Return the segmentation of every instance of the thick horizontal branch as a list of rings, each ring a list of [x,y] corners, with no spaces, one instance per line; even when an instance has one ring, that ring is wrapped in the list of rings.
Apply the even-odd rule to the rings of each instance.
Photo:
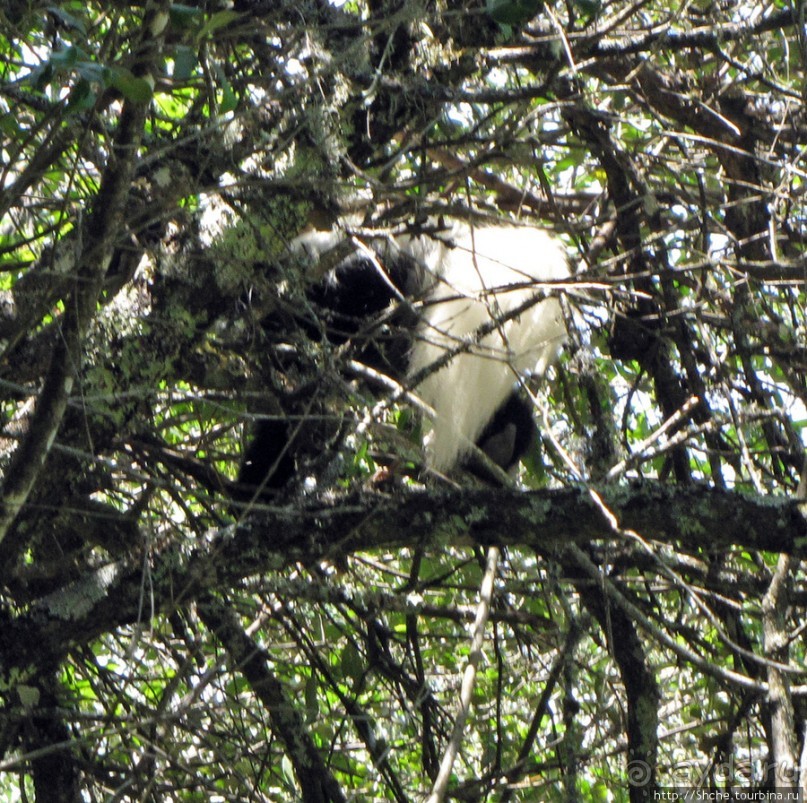
[[[755,37],[767,33],[792,28],[798,24],[797,16],[792,9],[786,9],[770,15],[749,26],[746,22],[717,25],[704,24],[685,30],[675,30],[666,26],[631,34],[611,31],[608,23],[605,31],[583,32],[568,34],[576,64],[589,60],[621,58],[646,53],[698,50],[711,51],[726,43],[751,40]],[[489,49],[484,52],[486,63],[491,66],[503,66],[522,65],[535,67],[541,65],[546,69],[554,53],[546,47],[545,38],[553,35],[548,27],[539,41],[528,44],[517,44]]]
[[[452,542],[472,542],[484,545],[525,546],[549,552],[572,541],[581,544],[615,537],[613,522],[587,488],[578,487],[559,490],[528,492],[481,489],[433,493],[417,493],[406,496],[358,496],[325,508],[257,514],[237,530],[231,544],[222,548],[236,561],[246,545],[250,552],[273,552],[284,562],[391,546]],[[780,498],[764,498],[695,485],[688,487],[643,483],[630,486],[606,486],[596,492],[621,529],[634,531],[644,539],[679,544],[686,548],[744,548],[807,555],[807,523],[796,501]]]
[[[754,497],[701,486],[685,487],[643,483],[628,487],[610,486],[598,490],[596,496],[587,488],[526,492],[487,489],[413,493],[406,495],[358,495],[320,504],[268,508],[252,515],[246,522],[214,532],[190,554],[179,548],[169,548],[154,558],[149,577],[153,610],[143,609],[143,567],[141,562],[112,564],[31,606],[22,617],[6,621],[0,629],[0,654],[8,663],[0,667],[0,678],[50,656],[55,660],[74,644],[84,644],[112,629],[182,606],[203,594],[228,590],[249,576],[280,570],[297,561],[309,563],[358,551],[406,546],[471,543],[531,547],[546,555],[573,542],[582,545],[596,540],[622,538],[628,530],[647,540],[676,544],[686,549],[726,550],[737,547],[807,556],[807,521],[798,502],[778,497]]]
[[[789,8],[765,17],[750,25],[745,22],[716,25],[705,25],[687,30],[678,31],[667,28],[644,32],[636,36],[617,36],[605,39],[599,39],[592,44],[587,53],[588,57],[637,54],[653,50],[678,51],[694,49],[711,50],[726,42],[745,41],[768,32],[786,29],[798,24],[796,13]]]

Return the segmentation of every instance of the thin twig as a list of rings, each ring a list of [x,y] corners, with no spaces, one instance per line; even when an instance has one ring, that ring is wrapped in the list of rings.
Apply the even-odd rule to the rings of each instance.
[[[425,803],[441,803],[445,798],[454,763],[460,748],[470,707],[477,671],[482,655],[485,627],[489,616],[494,588],[494,582],[500,553],[498,547],[490,547],[487,552],[486,568],[480,590],[480,600],[477,608],[469,657],[463,675],[458,709],[451,734],[431,794]]]

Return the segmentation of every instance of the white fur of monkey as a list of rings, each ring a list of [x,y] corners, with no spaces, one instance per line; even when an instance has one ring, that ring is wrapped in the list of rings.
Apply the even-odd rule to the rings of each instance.
[[[557,358],[567,332],[557,294],[546,298],[548,286],[542,283],[563,280],[571,275],[566,253],[559,241],[543,229],[503,225],[475,227],[459,224],[438,239],[424,235],[400,243],[401,247],[429,271],[435,281],[427,295],[410,358],[409,374],[412,378],[453,350],[462,349],[447,363],[421,381],[414,391],[434,410],[433,428],[426,445],[428,463],[434,470],[445,471],[459,462],[472,446],[498,408],[506,401],[520,375],[529,370],[540,377]],[[508,320],[507,315],[536,297],[542,299]],[[492,330],[479,339],[479,329],[493,326]]]

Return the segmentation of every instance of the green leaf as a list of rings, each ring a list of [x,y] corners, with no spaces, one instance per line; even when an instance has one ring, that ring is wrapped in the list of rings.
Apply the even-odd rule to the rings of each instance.
[[[114,67],[110,69],[110,84],[121,92],[127,100],[135,102],[146,102],[150,101],[153,95],[153,90],[151,84],[145,79],[134,76],[128,69],[121,67]]]
[[[237,12],[230,10],[226,10],[214,13],[201,29],[200,34],[203,37],[213,33],[221,28],[225,27],[235,20],[239,19],[242,15]]]
[[[306,722],[310,723],[316,720],[319,714],[318,687],[318,682],[316,674],[313,670],[306,682],[304,693],[305,700]]]
[[[215,70],[222,92],[222,97],[218,111],[220,114],[224,114],[235,109],[238,104],[238,100],[226,75],[218,64]]]
[[[40,67],[33,70],[28,79],[37,91],[44,91],[51,82],[54,74],[54,70],[53,66],[49,61]]]
[[[15,115],[9,114],[0,115],[0,132],[7,138],[11,140],[17,140],[21,135],[21,129],[18,121]]]
[[[601,0],[573,0],[574,6],[584,15],[590,18],[597,17],[602,8],[602,4]]]
[[[362,679],[364,672],[364,667],[361,654],[353,641],[348,641],[341,653],[340,662],[340,668],[344,677],[353,680],[356,684]]]
[[[105,87],[109,85],[110,74],[109,70],[96,62],[88,61],[81,61],[76,64],[77,71],[80,77],[91,83],[98,83]]]
[[[70,93],[67,108],[70,112],[83,111],[92,107],[95,103],[96,95],[92,88],[92,84],[83,78],[76,83]]]
[[[184,82],[190,78],[194,71],[198,62],[197,54],[195,49],[186,45],[180,45],[176,47],[174,55],[174,67],[173,76],[176,81]]]
[[[197,8],[182,4],[174,4],[170,6],[170,18],[172,26],[181,29],[190,29],[198,25],[199,21],[203,18],[203,12]]]
[[[72,68],[80,61],[90,61],[89,55],[80,48],[74,46],[70,46],[60,51],[53,53],[50,59],[50,63],[58,70],[67,70]]]
[[[492,19],[501,25],[516,26],[524,24],[533,18],[543,6],[542,0],[487,0],[487,12]]]
[[[48,6],[47,11],[61,21],[63,25],[68,28],[73,29],[85,36],[87,35],[87,30],[84,21],[77,18],[64,9],[56,6]]]

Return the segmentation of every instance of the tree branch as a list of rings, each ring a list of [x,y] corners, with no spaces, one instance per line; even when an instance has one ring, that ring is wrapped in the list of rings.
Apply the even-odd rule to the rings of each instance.
[[[265,508],[241,525],[221,529],[187,555],[183,546],[172,547],[159,554],[151,573],[155,611],[168,611],[206,592],[229,589],[245,577],[277,570],[297,562],[312,563],[366,549],[463,542],[503,546],[519,545],[536,548],[543,554],[557,552],[569,545],[614,538],[613,522],[608,521],[586,488],[531,492],[482,489],[398,496],[358,495],[327,503],[317,502],[304,509],[294,506]],[[674,543],[694,550],[706,547],[718,551],[737,547],[806,556],[807,552],[807,526],[800,502],[782,498],[756,497],[703,486],[675,487],[645,482],[629,488],[608,486],[597,492],[622,529],[635,531],[647,540]],[[139,558],[107,565],[77,582],[32,604],[22,616],[8,621],[0,631],[0,675],[62,656],[73,644],[84,643],[121,625],[139,621],[142,567]]]
[[[262,702],[294,768],[304,803],[345,803],[346,799],[336,780],[324,762],[304,724],[303,719],[281,683],[269,668],[267,655],[244,630],[232,610],[212,597],[205,597],[197,608],[203,622],[216,636],[225,648],[236,667],[249,682],[256,695]]]
[[[82,359],[82,346],[85,333],[92,319],[105,274],[123,225],[125,204],[134,170],[148,106],[148,102],[128,100],[124,103],[115,139],[82,240],[84,244],[76,264],[73,290],[66,302],[62,323],[28,434],[15,453],[3,486],[0,504],[0,543],[4,539],[37,481],[64,415]],[[137,53],[143,73],[149,72],[158,57],[162,40],[151,27],[158,10],[153,9],[144,16]]]

